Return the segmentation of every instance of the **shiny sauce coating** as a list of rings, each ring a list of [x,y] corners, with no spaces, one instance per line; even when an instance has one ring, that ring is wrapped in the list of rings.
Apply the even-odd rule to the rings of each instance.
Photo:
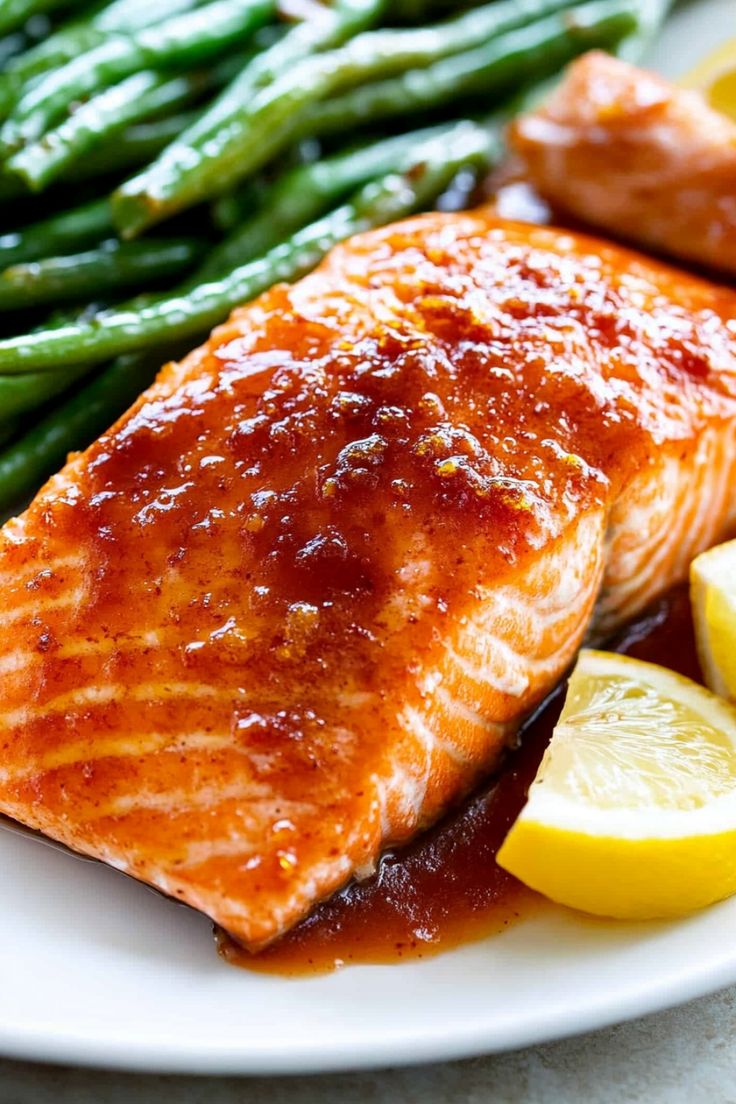
[[[2,812],[201,910],[252,950],[262,950],[350,882],[370,874],[381,854],[408,843],[497,769],[516,730],[563,677],[595,613],[596,629],[630,620],[659,594],[685,577],[690,558],[736,525],[729,486],[736,478],[736,298],[733,293],[582,235],[503,221],[478,211],[462,216],[428,215],[355,238],[333,252],[316,272],[239,310],[181,365],[170,365],[113,428],[60,472],[0,537]]]
[[[375,875],[361,883],[355,882],[315,910],[311,916],[267,950],[252,956],[221,931],[217,933],[218,949],[227,962],[252,970],[294,976],[325,972],[347,965],[389,963],[431,956],[467,942],[493,935],[533,913],[542,900],[499,866],[494,858],[507,832],[520,811],[559,714],[565,693],[561,684],[521,732],[519,748],[511,752],[498,775],[462,807],[407,848],[385,855]],[[687,589],[680,586],[622,633],[612,646],[627,654],[664,665],[701,682]]]

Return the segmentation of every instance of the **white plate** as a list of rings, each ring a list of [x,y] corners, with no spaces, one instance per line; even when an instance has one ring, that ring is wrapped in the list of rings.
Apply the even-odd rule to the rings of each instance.
[[[0,1052],[12,1056],[144,1070],[195,1072],[296,1072],[437,1060],[522,1046],[649,1012],[736,982],[736,899],[679,923],[630,925],[590,922],[553,907],[492,939],[431,960],[390,967],[356,967],[328,976],[292,981],[235,970],[215,957],[209,922],[111,871],[7,831],[0,831]],[[675,16],[654,53],[655,63],[676,75],[711,46],[736,32],[733,0],[701,0]]]
[[[216,958],[208,921],[108,869],[59,852],[30,839],[0,832],[3,907],[0,914],[0,1051],[13,1056],[146,1070],[206,1072],[295,1072],[437,1060],[514,1047],[599,1026],[676,1003],[736,981],[736,899],[678,923],[629,925],[591,921],[552,907],[491,939],[433,959],[393,966],[348,968],[336,974],[292,981],[237,970]]]

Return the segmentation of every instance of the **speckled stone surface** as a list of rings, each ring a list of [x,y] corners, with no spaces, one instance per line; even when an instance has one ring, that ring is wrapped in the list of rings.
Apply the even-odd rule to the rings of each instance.
[[[49,1067],[6,1061],[0,1062],[0,1104],[270,1104],[578,1104],[736,1104],[736,992],[735,988],[667,1012],[573,1039],[495,1057],[412,1069],[298,1078],[253,1079],[144,1076]]]

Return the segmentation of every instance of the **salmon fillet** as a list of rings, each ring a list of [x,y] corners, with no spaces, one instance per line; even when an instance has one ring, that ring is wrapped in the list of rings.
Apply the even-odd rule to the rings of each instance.
[[[589,237],[478,214],[424,216],[355,238],[294,287],[279,286],[242,310],[181,364],[173,364],[104,437],[70,462],[0,534],[0,732],[0,811],[204,911],[251,949],[266,945],[349,879],[373,869],[382,848],[411,838],[495,766],[519,724],[564,673],[588,629],[603,634],[685,575],[691,557],[732,529],[736,520],[736,294]]]
[[[672,86],[660,78],[601,52],[590,52],[571,65],[564,80],[539,109],[516,120],[510,129],[511,145],[522,158],[527,176],[557,211],[669,255],[736,274],[736,124],[707,105],[701,94]]]

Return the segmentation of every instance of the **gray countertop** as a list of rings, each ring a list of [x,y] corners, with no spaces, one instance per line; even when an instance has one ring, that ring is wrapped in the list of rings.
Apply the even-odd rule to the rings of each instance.
[[[0,1061],[0,1104],[257,1104],[456,1104],[678,1104],[736,1104],[736,987],[661,1014],[580,1037],[504,1055],[412,1069],[292,1078],[255,1079],[171,1077],[110,1073]]]

